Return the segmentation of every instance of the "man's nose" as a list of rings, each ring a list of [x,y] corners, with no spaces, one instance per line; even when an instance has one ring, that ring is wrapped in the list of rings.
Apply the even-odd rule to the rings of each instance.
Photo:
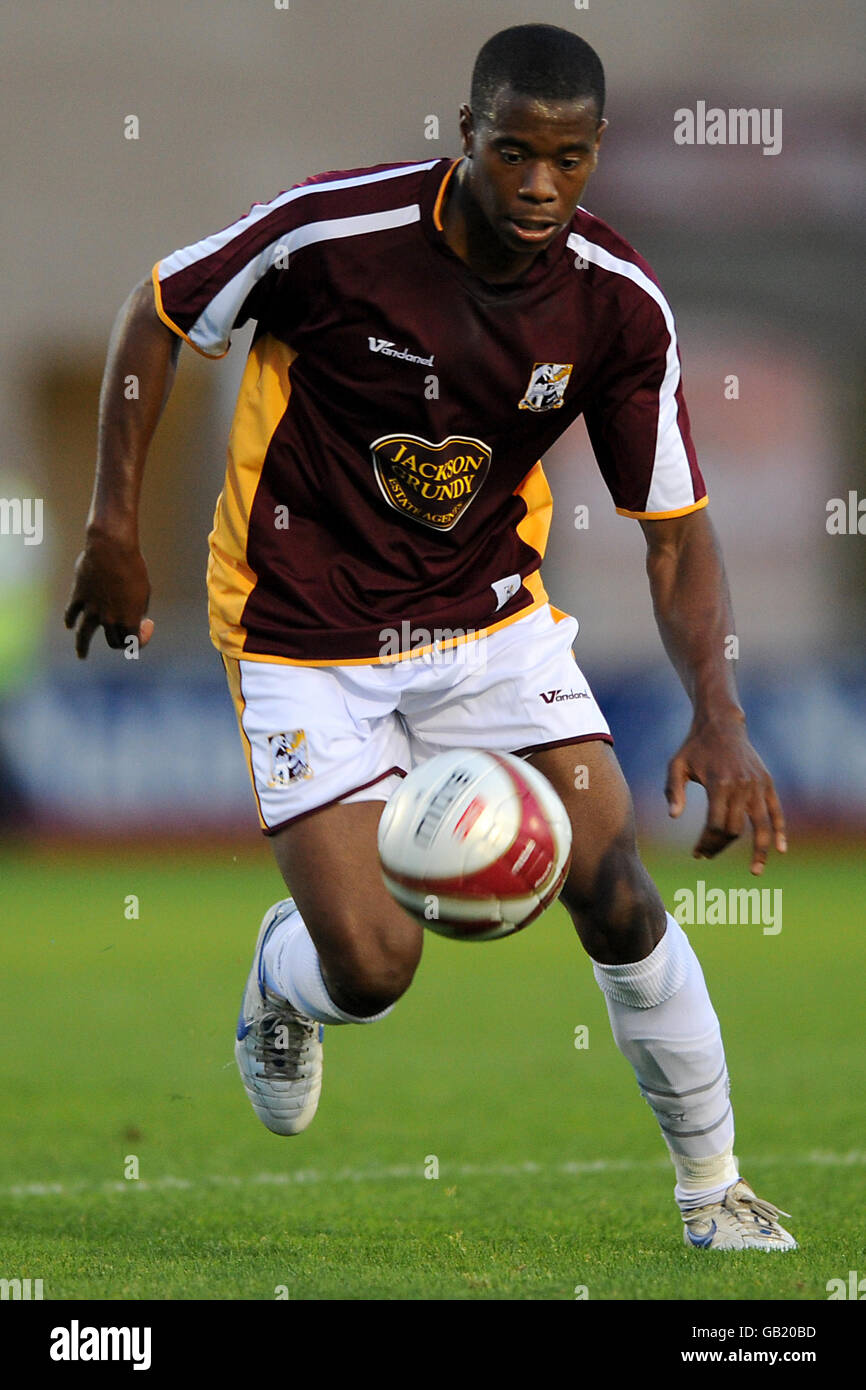
[[[539,203],[555,201],[557,196],[556,186],[550,171],[543,160],[528,161],[524,168],[524,175],[518,195]]]

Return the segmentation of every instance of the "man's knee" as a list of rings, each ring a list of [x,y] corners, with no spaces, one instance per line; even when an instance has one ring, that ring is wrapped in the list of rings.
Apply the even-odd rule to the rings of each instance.
[[[660,898],[639,857],[636,846],[633,807],[625,779],[612,749],[602,741],[542,750],[531,759],[549,779],[565,804],[573,830],[572,862],[561,896],[589,953],[599,960],[639,959],[641,954],[630,954],[643,946],[647,952],[663,933],[665,917]],[[586,783],[579,785],[574,780],[575,758],[585,763]]]
[[[663,935],[666,915],[660,895],[641,860],[631,837],[627,836],[612,842],[596,860],[589,862],[579,856],[573,864],[561,896],[574,922],[585,948],[594,959],[610,963],[622,960],[637,960],[649,952]]]
[[[413,931],[414,924],[405,919],[405,930],[383,931],[362,916],[351,915],[340,920],[329,920],[327,940],[317,943],[323,978],[334,1003],[347,1012],[362,1017],[368,1017],[380,1012],[398,1000],[410,986],[421,956],[422,930]],[[315,924],[307,928],[316,941]]]
[[[316,948],[326,989],[336,1007],[356,1017],[372,1017],[396,1001],[409,987],[421,954],[424,929],[405,914],[384,887],[376,851],[376,834],[382,806],[376,801],[334,805],[291,824],[273,838],[272,845],[281,871]]]

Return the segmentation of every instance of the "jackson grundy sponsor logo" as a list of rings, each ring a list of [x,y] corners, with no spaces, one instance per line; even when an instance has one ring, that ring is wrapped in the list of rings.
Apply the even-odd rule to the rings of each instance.
[[[437,444],[409,433],[381,436],[370,445],[376,481],[387,503],[397,511],[423,525],[442,531],[452,528],[480,490],[489,470],[492,451],[484,442],[474,438],[450,436]]]

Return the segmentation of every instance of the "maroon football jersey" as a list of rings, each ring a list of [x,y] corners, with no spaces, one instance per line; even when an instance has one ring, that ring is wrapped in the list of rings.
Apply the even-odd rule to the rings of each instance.
[[[216,507],[208,576],[212,639],[230,656],[312,665],[394,659],[394,631],[401,652],[439,639],[443,646],[495,629],[547,602],[540,575],[553,501],[539,460],[581,412],[617,511],[632,517],[676,516],[705,505],[706,496],[691,440],[672,313],[649,267],[623,239],[583,208],[518,282],[496,285],[478,278],[445,244],[440,210],[456,160],[436,161],[320,175],[261,205],[221,232],[159,261],[153,275],[159,313],[166,324],[207,357],[225,355],[233,328],[252,318],[257,322],[232,426],[225,485]]]

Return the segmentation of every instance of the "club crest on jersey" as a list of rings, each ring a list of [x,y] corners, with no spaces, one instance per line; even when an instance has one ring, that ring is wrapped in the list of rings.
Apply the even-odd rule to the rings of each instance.
[[[270,753],[270,778],[267,785],[272,788],[287,786],[294,781],[308,779],[313,773],[308,761],[306,737],[303,728],[289,732],[274,733],[268,736],[268,742]]]
[[[561,407],[574,364],[556,363],[535,363],[524,396],[519,403],[519,408],[538,412]]]
[[[481,489],[488,473],[492,454],[490,447],[476,438],[451,436],[437,444],[409,433],[381,436],[370,445],[376,481],[387,503],[403,515],[423,525],[442,531],[450,531]]]

